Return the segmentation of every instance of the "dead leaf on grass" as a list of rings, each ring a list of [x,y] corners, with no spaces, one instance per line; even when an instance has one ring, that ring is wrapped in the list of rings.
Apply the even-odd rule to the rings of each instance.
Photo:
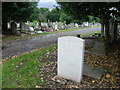
[[[107,75],[104,77],[109,78],[111,77],[110,74],[105,74]]]
[[[18,87],[22,87],[22,85],[18,85]]]
[[[35,88],[41,88],[41,86],[36,85]]]
[[[92,83],[95,83],[95,80],[92,80]]]

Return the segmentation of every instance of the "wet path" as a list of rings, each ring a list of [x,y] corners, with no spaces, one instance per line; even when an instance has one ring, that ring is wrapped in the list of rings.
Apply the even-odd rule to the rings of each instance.
[[[41,35],[41,36],[29,39],[27,39],[11,42],[9,43],[5,43],[5,47],[2,51],[2,57],[3,59],[7,57],[16,55],[26,52],[30,50],[38,49],[39,48],[43,48],[49,45],[57,43],[57,39],[60,37],[65,36],[76,36],[77,34],[81,34],[83,35],[95,32],[96,31],[100,31],[100,27],[93,27],[95,28],[91,28],[76,30],[74,31],[62,32],[54,34]]]

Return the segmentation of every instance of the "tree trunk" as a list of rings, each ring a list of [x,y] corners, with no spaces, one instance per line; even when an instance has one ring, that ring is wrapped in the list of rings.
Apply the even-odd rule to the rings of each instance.
[[[110,34],[110,43],[113,43],[114,39],[114,20],[115,22],[114,18],[112,18],[109,20],[110,26],[109,25],[110,32],[109,30]]]
[[[7,21],[3,21],[2,24],[2,33],[7,34],[7,29],[8,31],[7,25]]]
[[[118,34],[117,21],[115,21],[114,26],[114,42],[117,42],[118,35],[116,34]]]
[[[110,49],[109,48],[110,37],[109,30],[109,19],[105,19],[105,40],[106,50]]]
[[[22,30],[22,22],[20,22],[20,30]]]
[[[101,25],[101,33],[103,39],[104,37],[104,24],[102,20]]]
[[[39,26],[41,29],[41,21],[39,21]]]
[[[102,15],[101,18],[101,35],[104,40],[105,38],[104,37],[105,27],[104,20],[105,22],[104,17],[104,15]]]

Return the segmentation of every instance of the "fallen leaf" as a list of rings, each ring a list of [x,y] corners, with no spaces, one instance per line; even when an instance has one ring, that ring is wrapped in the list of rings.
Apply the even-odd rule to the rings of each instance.
[[[41,88],[41,86],[36,85],[36,88]]]
[[[30,84],[27,84],[27,86],[30,86]]]
[[[18,85],[18,87],[21,87],[21,85]]]
[[[111,77],[110,74],[105,74],[107,75],[104,77],[109,78]]]
[[[92,80],[92,83],[96,82],[94,81],[96,80]]]

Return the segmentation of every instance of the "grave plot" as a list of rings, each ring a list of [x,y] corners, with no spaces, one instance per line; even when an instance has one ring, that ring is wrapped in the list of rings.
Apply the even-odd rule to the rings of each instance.
[[[104,74],[105,74],[105,70],[102,68],[100,68],[92,67],[87,64],[85,64],[83,63],[84,59],[84,46],[85,48],[84,40],[79,38],[70,36],[65,36],[67,37],[62,37],[58,39],[58,77],[62,77],[66,79],[72,80],[76,82],[80,82],[82,78],[82,75],[88,76],[93,78],[100,79],[101,79]]]
[[[72,80],[76,82],[80,82],[80,81],[82,77],[83,67],[84,51],[84,40],[79,38],[70,36],[65,36],[67,37],[62,37],[58,39],[58,76],[61,77]]]
[[[58,67],[57,59],[58,58],[54,59],[51,57],[53,55],[48,55],[51,59],[50,58],[51,63],[50,64],[45,66],[39,69],[43,69],[40,71],[43,75],[44,76],[40,79],[43,80],[49,86],[47,87],[54,88],[111,88],[119,88],[119,77],[118,72],[119,74],[119,68],[118,64],[120,56],[115,59],[116,56],[115,55],[116,53],[118,57],[119,55],[120,49],[118,50],[118,48],[115,46],[111,48],[114,50],[111,50],[107,58],[104,56],[100,56],[93,54],[84,54],[84,58],[83,63],[84,61],[83,69],[83,73],[82,78],[80,83],[76,83],[73,81],[69,79],[63,78],[59,78],[61,77],[55,76],[57,75]],[[54,54],[54,57],[57,57],[57,54],[59,51],[58,52],[56,48],[55,53],[53,52],[50,54]],[[49,60],[49,58],[47,59],[46,57],[45,61]],[[105,74],[104,70],[108,71]],[[120,46],[118,45],[117,45],[118,47]],[[53,61],[51,61],[51,60],[55,60]],[[117,50],[117,53],[114,52],[116,52]],[[114,48],[116,47],[116,49]]]

